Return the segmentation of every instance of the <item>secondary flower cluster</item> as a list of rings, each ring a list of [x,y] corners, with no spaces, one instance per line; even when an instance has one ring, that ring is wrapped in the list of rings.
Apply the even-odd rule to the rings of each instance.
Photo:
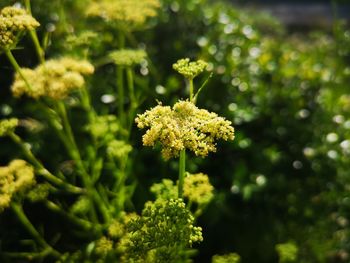
[[[194,243],[203,241],[202,228],[194,226],[194,218],[186,207],[184,202],[180,199],[171,199],[169,200],[158,200],[154,202],[147,202],[142,212],[142,216],[130,221],[127,226],[129,234],[128,238],[128,242],[125,243],[126,247],[126,252],[129,262],[184,262],[183,248],[190,246]]]
[[[23,9],[14,7],[4,7],[0,12],[0,48],[10,49],[16,45],[17,39],[20,34],[27,30],[32,30],[40,25],[37,20],[36,20]]]
[[[9,165],[4,167],[0,167],[0,212],[1,212],[10,205],[12,199],[15,194],[20,193],[26,190],[35,184],[34,170],[33,167],[28,164],[23,160],[13,160]]]
[[[183,197],[190,202],[200,205],[208,204],[212,199],[214,197],[213,192],[214,188],[210,183],[208,175],[202,173],[192,174],[188,173],[184,180],[184,190]],[[177,185],[174,185],[173,181],[169,179],[163,179],[161,183],[154,184],[151,188],[151,192],[152,192],[156,195],[157,199],[165,199],[176,198],[178,194],[178,190]]]
[[[154,146],[158,141],[162,147],[162,154],[165,159],[169,159],[178,156],[181,150],[187,149],[193,152],[198,156],[205,157],[210,152],[216,152],[216,139],[234,140],[234,129],[231,125],[231,122],[219,116],[215,113],[208,112],[207,110],[197,108],[192,102],[186,101],[179,101],[172,107],[159,105],[150,110],[138,115],[135,121],[140,129],[149,128],[143,136],[143,145],[148,146]]]
[[[212,263],[239,263],[240,261],[240,256],[238,254],[234,253],[229,253],[231,254],[219,255],[214,255],[212,259]]]
[[[140,64],[147,56],[146,51],[142,50],[122,49],[121,50],[117,50],[110,53],[109,56],[113,62],[117,65],[124,66],[130,66],[138,64]]]
[[[101,0],[97,1],[93,1],[87,8],[86,13],[89,16],[96,17],[100,17],[108,21],[115,22],[117,25],[122,27],[126,30],[130,31],[143,25],[149,17],[153,17],[157,15],[157,10],[160,6],[160,2],[157,0],[113,0],[115,1],[107,0]]]
[[[194,61],[192,62],[191,63],[189,58],[179,59],[174,65],[173,63],[173,69],[175,70],[186,78],[189,79],[193,79],[207,68],[208,64],[208,63],[202,60]]]
[[[6,136],[7,135],[13,132],[18,125],[18,121],[19,122],[17,118],[12,118],[10,119],[6,119],[0,120],[0,137]]]
[[[84,75],[88,75],[94,73],[94,67],[89,62],[65,57],[63,58],[50,60],[40,65],[36,68],[34,70],[26,68],[22,69],[22,73],[26,80],[24,80],[20,74],[16,73],[14,82],[11,88],[15,97],[19,97],[25,94],[33,98],[37,99],[41,97],[49,97],[53,99],[64,99],[72,90],[82,88],[85,82]]]

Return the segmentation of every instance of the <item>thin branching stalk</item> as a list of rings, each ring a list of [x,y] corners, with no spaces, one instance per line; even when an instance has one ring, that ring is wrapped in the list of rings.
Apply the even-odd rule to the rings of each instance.
[[[47,170],[43,165],[35,156],[30,149],[22,140],[19,136],[12,132],[13,133],[9,133],[9,136],[15,144],[16,144],[21,148],[22,152],[28,160],[30,162],[33,164],[39,174],[45,178],[48,181],[56,185],[61,187],[66,190],[72,193],[84,193],[84,189],[78,187],[65,182],[60,179]]]
[[[40,246],[42,246],[45,250],[49,250],[52,255],[56,257],[60,257],[60,253],[54,249],[49,245],[35,228],[29,220],[25,214],[21,205],[17,203],[13,202],[12,201],[11,206],[11,207],[14,212],[21,223],[25,228],[37,242]]]
[[[31,30],[30,29],[29,34],[33,42],[35,49],[37,55],[40,62],[40,63],[44,63],[45,61],[45,56],[44,51],[41,46],[40,44],[36,30]],[[26,9],[29,14],[32,14],[31,9],[31,5],[30,0],[25,0],[25,5]]]
[[[193,102],[194,96],[194,88],[193,79],[190,78],[189,80],[188,78],[189,92],[190,101]]]
[[[79,218],[63,210],[63,209],[53,202],[48,200],[45,200],[44,203],[46,207],[52,211],[53,211],[60,215],[69,221],[85,230],[98,232],[98,233],[102,230],[102,226],[98,225],[99,224],[94,224],[89,221]]]
[[[178,186],[178,197],[181,198],[183,197],[183,193],[184,181],[186,169],[186,153],[185,149],[184,149],[180,151],[179,162],[179,179]]]
[[[21,68],[17,62],[11,51],[12,50],[6,49],[4,51],[7,57],[15,70],[21,77],[24,81],[28,88],[28,89],[32,91],[33,89],[32,87],[24,75],[21,69]]]

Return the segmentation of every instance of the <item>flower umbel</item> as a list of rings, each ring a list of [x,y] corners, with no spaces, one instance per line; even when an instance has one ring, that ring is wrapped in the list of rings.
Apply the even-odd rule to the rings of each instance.
[[[192,174],[188,173],[184,180],[184,191],[183,195],[184,199],[190,201],[188,202],[194,203],[199,205],[203,205],[207,204],[211,201],[214,196],[213,192],[215,187],[210,183],[208,175],[202,173]],[[178,193],[177,192],[178,187],[174,184],[172,180],[168,179],[162,179],[161,183],[153,184],[151,188],[151,192],[152,192],[156,195],[157,199],[165,199],[176,198]]]
[[[0,137],[6,136],[7,135],[13,132],[14,132],[15,128],[17,127],[19,122],[17,118],[10,118],[12,119],[8,119],[0,120]]]
[[[101,17],[107,21],[114,22],[120,27],[126,30],[131,31],[144,25],[146,21],[149,17],[153,17],[157,15],[157,10],[160,6],[160,2],[157,0],[113,0],[115,1],[107,0],[101,0],[97,1],[93,1],[88,7],[86,11],[86,15],[93,17]]]
[[[35,184],[34,170],[32,166],[31,166],[23,160],[13,160],[9,165],[4,167],[0,167],[0,212],[1,212],[10,205],[12,199],[15,194],[20,193],[24,191],[29,188]]]
[[[146,51],[142,50],[122,49],[120,50],[112,51],[109,55],[110,59],[117,65],[124,66],[130,66],[138,64],[140,64],[147,56]]]
[[[137,126],[141,129],[149,128],[143,136],[143,146],[154,146],[158,141],[162,147],[162,154],[165,159],[169,159],[178,156],[181,150],[187,149],[195,153],[195,155],[203,157],[207,156],[209,152],[216,152],[216,139],[230,140],[234,140],[234,129],[231,125],[231,122],[219,116],[215,113],[208,112],[207,110],[197,108],[192,102],[186,101],[179,101],[172,107],[159,105],[147,111],[143,114],[139,114],[136,119]]]
[[[129,232],[124,241],[128,262],[186,262],[183,258],[187,256],[183,254],[185,248],[191,247],[193,243],[202,242],[202,228],[194,226],[194,218],[186,207],[184,202],[180,199],[171,199],[169,200],[157,200],[154,202],[147,202],[142,212],[142,216],[129,222],[127,228]]]
[[[187,79],[193,79],[198,75],[204,71],[208,65],[208,63],[202,60],[194,61],[192,62],[191,63],[189,58],[179,59],[174,65],[173,63],[173,69],[175,70],[182,75]]]
[[[94,73],[94,67],[88,62],[64,57],[66,58],[55,59],[47,61],[36,68],[34,70],[25,68],[21,71],[29,83],[31,87],[28,87],[27,83],[23,79],[20,74],[16,73],[14,82],[11,88],[15,97],[19,97],[25,94],[33,98],[37,99],[41,97],[49,97],[53,99],[64,99],[72,90],[82,88],[85,82],[84,75],[88,75]]]
[[[4,7],[0,12],[0,48],[9,49],[13,48],[16,44],[19,36],[25,31],[34,29],[40,25],[37,20],[36,20],[23,9],[14,7]]]

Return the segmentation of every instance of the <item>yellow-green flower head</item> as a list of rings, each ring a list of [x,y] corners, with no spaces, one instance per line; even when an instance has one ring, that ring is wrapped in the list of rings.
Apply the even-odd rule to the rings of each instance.
[[[48,60],[33,70],[24,68],[22,72],[31,87],[28,87],[27,84],[20,75],[21,74],[16,73],[14,82],[11,88],[12,92],[15,97],[19,97],[25,94],[30,97],[37,99],[41,97],[49,97],[53,99],[62,99],[68,96],[68,95],[72,90],[82,88],[85,83],[84,76],[92,74],[94,72],[94,68],[88,61],[80,60],[76,60],[72,58],[62,58],[58,59]]]
[[[210,183],[208,175],[202,173],[192,174],[188,173],[184,180],[184,188],[183,197],[190,202],[200,205],[208,204],[214,196],[213,192],[214,188]],[[176,198],[178,195],[178,184],[175,185],[172,180],[168,179],[163,179],[161,183],[157,183],[152,185],[150,189],[151,192],[154,193],[157,199],[161,199],[168,200],[166,199]]]
[[[203,157],[207,156],[209,152],[216,152],[216,139],[230,140],[234,140],[234,129],[231,125],[231,122],[219,116],[215,113],[208,112],[207,110],[197,108],[192,102],[186,101],[179,101],[172,107],[159,105],[147,111],[143,114],[139,114],[136,119],[137,126],[141,129],[147,128],[148,129],[143,136],[143,146],[154,146],[158,141],[162,147],[162,155],[166,160],[178,156],[181,150],[187,149],[195,153],[195,155]]]
[[[212,263],[239,263],[240,261],[240,256],[236,253],[228,253],[230,254],[220,255],[214,255],[212,259]]]
[[[139,64],[145,60],[147,56],[146,51],[142,50],[122,49],[120,50],[113,51],[109,54],[109,58],[113,61],[114,64],[122,66],[131,66]]]
[[[193,243],[200,242],[203,240],[201,228],[194,226],[194,218],[186,207],[182,199],[170,199],[168,200],[157,200],[154,202],[147,202],[140,217],[129,222],[127,226],[129,233],[126,237],[128,240],[124,240],[125,248],[125,255],[130,261],[126,262],[183,262],[181,253],[185,249],[191,247]]]
[[[120,126],[117,117],[113,115],[100,115],[102,116],[97,116],[94,122],[86,126],[86,130],[90,132],[93,136],[94,137],[100,140],[107,142],[111,141],[115,139],[115,134],[120,130]]]
[[[281,263],[296,262],[298,256],[298,252],[299,250],[296,244],[292,242],[287,242],[289,243],[285,243],[277,244],[275,247],[277,252]]]
[[[31,166],[23,160],[13,160],[9,165],[4,167],[0,167],[0,212],[9,206],[14,195],[22,193],[29,188],[35,184],[34,170],[32,166]]]
[[[91,2],[86,11],[86,15],[93,17],[98,17],[102,18],[108,22],[114,22],[118,26],[126,30],[130,31],[134,30],[143,26],[148,18],[157,16],[157,10],[160,6],[159,0],[97,0]]]
[[[120,159],[128,155],[132,150],[132,146],[124,141],[118,140],[112,140],[109,144],[108,142],[107,150],[107,154],[111,157],[118,159]]]
[[[96,254],[101,255],[105,255],[113,249],[113,241],[104,236],[98,240],[96,241],[96,245],[95,250]]]
[[[208,64],[208,63],[202,60],[195,61],[191,62],[189,58],[184,58],[179,60],[174,64],[173,65],[173,69],[175,70],[186,78],[189,79],[193,79],[207,68]]]
[[[0,137],[6,136],[7,135],[13,132],[14,132],[15,128],[17,127],[19,122],[17,118],[10,118],[12,119],[8,119],[0,120]]]
[[[208,175],[202,173],[192,174],[187,173],[187,176],[185,177],[184,184],[184,194],[183,192],[184,197],[188,199],[191,202],[199,204],[206,204],[210,202],[214,196],[213,193],[214,188],[210,183]]]
[[[135,220],[140,217],[135,213],[128,213],[122,212],[120,217],[117,219],[113,220],[109,227],[108,228],[108,235],[113,239],[118,239],[125,235],[127,230],[126,231],[126,226],[131,220]]]
[[[37,20],[36,20],[23,9],[14,7],[4,7],[0,12],[0,48],[12,48],[15,46],[18,39],[17,38],[20,34],[27,30],[32,30],[40,25]]]

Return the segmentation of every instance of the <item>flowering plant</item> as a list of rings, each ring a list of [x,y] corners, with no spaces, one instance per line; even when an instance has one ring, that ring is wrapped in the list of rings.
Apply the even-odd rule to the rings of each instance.
[[[173,107],[158,105],[142,114],[135,115],[142,103],[142,95],[135,88],[137,81],[136,67],[148,61],[146,50],[127,48],[127,36],[147,24],[148,18],[155,16],[160,4],[157,0],[141,1],[91,1],[84,12],[89,18],[102,19],[102,23],[111,23],[112,28],[118,35],[118,49],[111,50],[106,57],[93,62],[88,52],[77,53],[75,57],[63,54],[56,58],[47,59],[46,47],[41,44],[35,29],[40,25],[31,14],[30,0],[25,0],[25,8],[16,6],[3,8],[0,12],[0,47],[15,71],[11,92],[16,99],[30,100],[42,113],[30,123],[41,128],[31,130],[38,133],[42,130],[55,133],[60,143],[59,160],[53,164],[38,155],[35,148],[25,141],[22,128],[26,126],[26,120],[14,118],[0,120],[0,136],[10,139],[19,149],[18,157],[5,166],[0,167],[0,213],[11,211],[24,230],[14,243],[21,244],[23,239],[30,239],[31,248],[19,245],[14,250],[5,241],[1,250],[4,259],[68,262],[189,262],[194,251],[193,245],[203,240],[202,228],[196,225],[196,220],[213,198],[214,190],[207,175],[202,173],[191,174],[186,171],[186,150],[193,152],[196,156],[205,157],[211,152],[215,152],[217,139],[234,140],[234,129],[231,122],[194,104],[204,85],[195,92],[193,79],[207,68],[207,63],[201,60],[193,62],[186,58],[174,63],[173,68],[185,77],[189,86],[189,98],[177,101]],[[129,170],[133,163],[132,155],[134,147],[130,138],[135,121],[139,129],[147,129],[142,141],[145,146],[161,145],[163,159],[179,158],[179,176],[176,182],[166,178],[150,187],[155,195],[156,200],[146,202],[140,214],[136,214],[133,196],[137,182]],[[91,80],[101,67],[112,64],[116,78],[114,97],[109,101],[115,105],[109,111],[101,111],[93,104]],[[26,32],[35,46],[38,64],[32,68],[20,66],[13,53]],[[75,229],[66,234],[58,225],[53,229],[39,226],[32,214],[28,213],[27,206],[37,206],[45,209],[45,213],[54,214],[63,219],[64,225]],[[76,126],[72,117],[79,109],[81,129]],[[84,43],[71,36],[69,43],[86,48]],[[81,239],[67,247],[61,244],[68,238]],[[47,147],[48,141],[39,141],[43,148]],[[97,36],[86,33],[83,39]]]

